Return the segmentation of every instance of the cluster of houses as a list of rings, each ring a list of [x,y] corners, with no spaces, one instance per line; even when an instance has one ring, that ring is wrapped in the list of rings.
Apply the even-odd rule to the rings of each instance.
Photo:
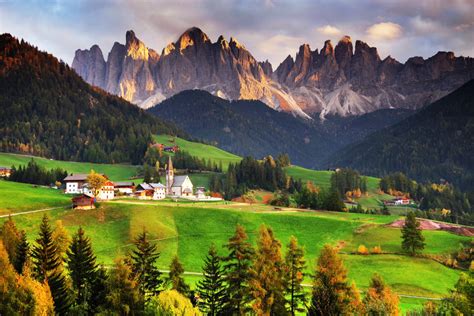
[[[142,183],[137,185],[133,182],[113,182],[108,179],[106,175],[102,175],[108,180],[98,191],[96,195],[88,185],[87,178],[88,174],[73,174],[66,177],[63,181],[65,184],[65,193],[79,195],[72,198],[73,208],[86,209],[93,208],[95,200],[109,200],[113,199],[117,196],[128,196],[140,199],[155,200],[161,200],[167,197],[181,198],[200,201],[217,199],[206,196],[204,187],[197,187],[195,191],[192,181],[188,175],[179,175],[175,176],[171,158],[170,156],[166,170],[166,183]]]

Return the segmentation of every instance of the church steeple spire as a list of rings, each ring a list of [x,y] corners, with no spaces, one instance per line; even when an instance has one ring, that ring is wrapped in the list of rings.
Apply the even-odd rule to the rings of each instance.
[[[172,188],[174,181],[174,171],[171,156],[169,156],[166,173],[166,190],[168,195],[172,194]]]

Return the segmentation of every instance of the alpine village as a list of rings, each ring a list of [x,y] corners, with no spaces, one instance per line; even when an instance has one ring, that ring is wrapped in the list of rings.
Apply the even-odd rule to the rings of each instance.
[[[180,315],[276,315],[361,315],[393,316],[474,315],[474,57],[474,3],[470,1],[321,1],[291,0],[193,1],[27,1],[0,1],[0,315]]]

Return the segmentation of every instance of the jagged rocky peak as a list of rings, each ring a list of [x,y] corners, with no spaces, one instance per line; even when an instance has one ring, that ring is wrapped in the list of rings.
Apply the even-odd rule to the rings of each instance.
[[[127,56],[129,56],[134,59],[148,60],[149,56],[149,52],[147,48],[144,43],[137,38],[133,30],[130,30],[126,32],[126,42]]]
[[[88,82],[94,85],[99,87],[104,88],[105,80],[105,74],[106,64],[101,50],[98,45],[93,45],[90,49],[80,50],[81,49],[76,50],[74,59],[72,65],[73,69],[82,77]]]
[[[351,37],[346,35],[339,41],[335,48],[335,53],[336,61],[337,61],[339,65],[348,63],[350,60],[353,54],[353,46],[352,42]]]
[[[220,35],[217,41],[217,42],[222,48],[226,50],[229,49],[229,44],[225,38],[224,39],[223,35]]]
[[[321,51],[321,55],[326,56],[334,55],[334,49],[331,40],[326,40],[323,47]]]
[[[189,46],[194,46],[202,44],[206,42],[210,42],[209,38],[202,30],[197,27],[192,27],[187,30],[181,35],[176,43],[176,47],[178,47],[180,51],[185,49]]]
[[[355,51],[354,55],[358,55],[367,54],[371,56],[373,58],[379,61],[380,61],[380,58],[378,54],[377,49],[376,47],[371,47],[366,43],[360,40],[357,40],[356,43],[355,47]]]
[[[261,67],[264,73],[267,77],[271,77],[273,73],[273,69],[271,63],[267,60],[263,61],[265,62],[259,62],[259,64]]]

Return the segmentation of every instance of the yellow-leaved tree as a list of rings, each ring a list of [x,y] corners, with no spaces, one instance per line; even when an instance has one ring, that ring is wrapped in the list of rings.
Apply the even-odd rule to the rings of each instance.
[[[107,180],[102,174],[97,173],[93,170],[92,169],[87,177],[87,182],[95,197],[99,194],[101,188],[103,187]]]

